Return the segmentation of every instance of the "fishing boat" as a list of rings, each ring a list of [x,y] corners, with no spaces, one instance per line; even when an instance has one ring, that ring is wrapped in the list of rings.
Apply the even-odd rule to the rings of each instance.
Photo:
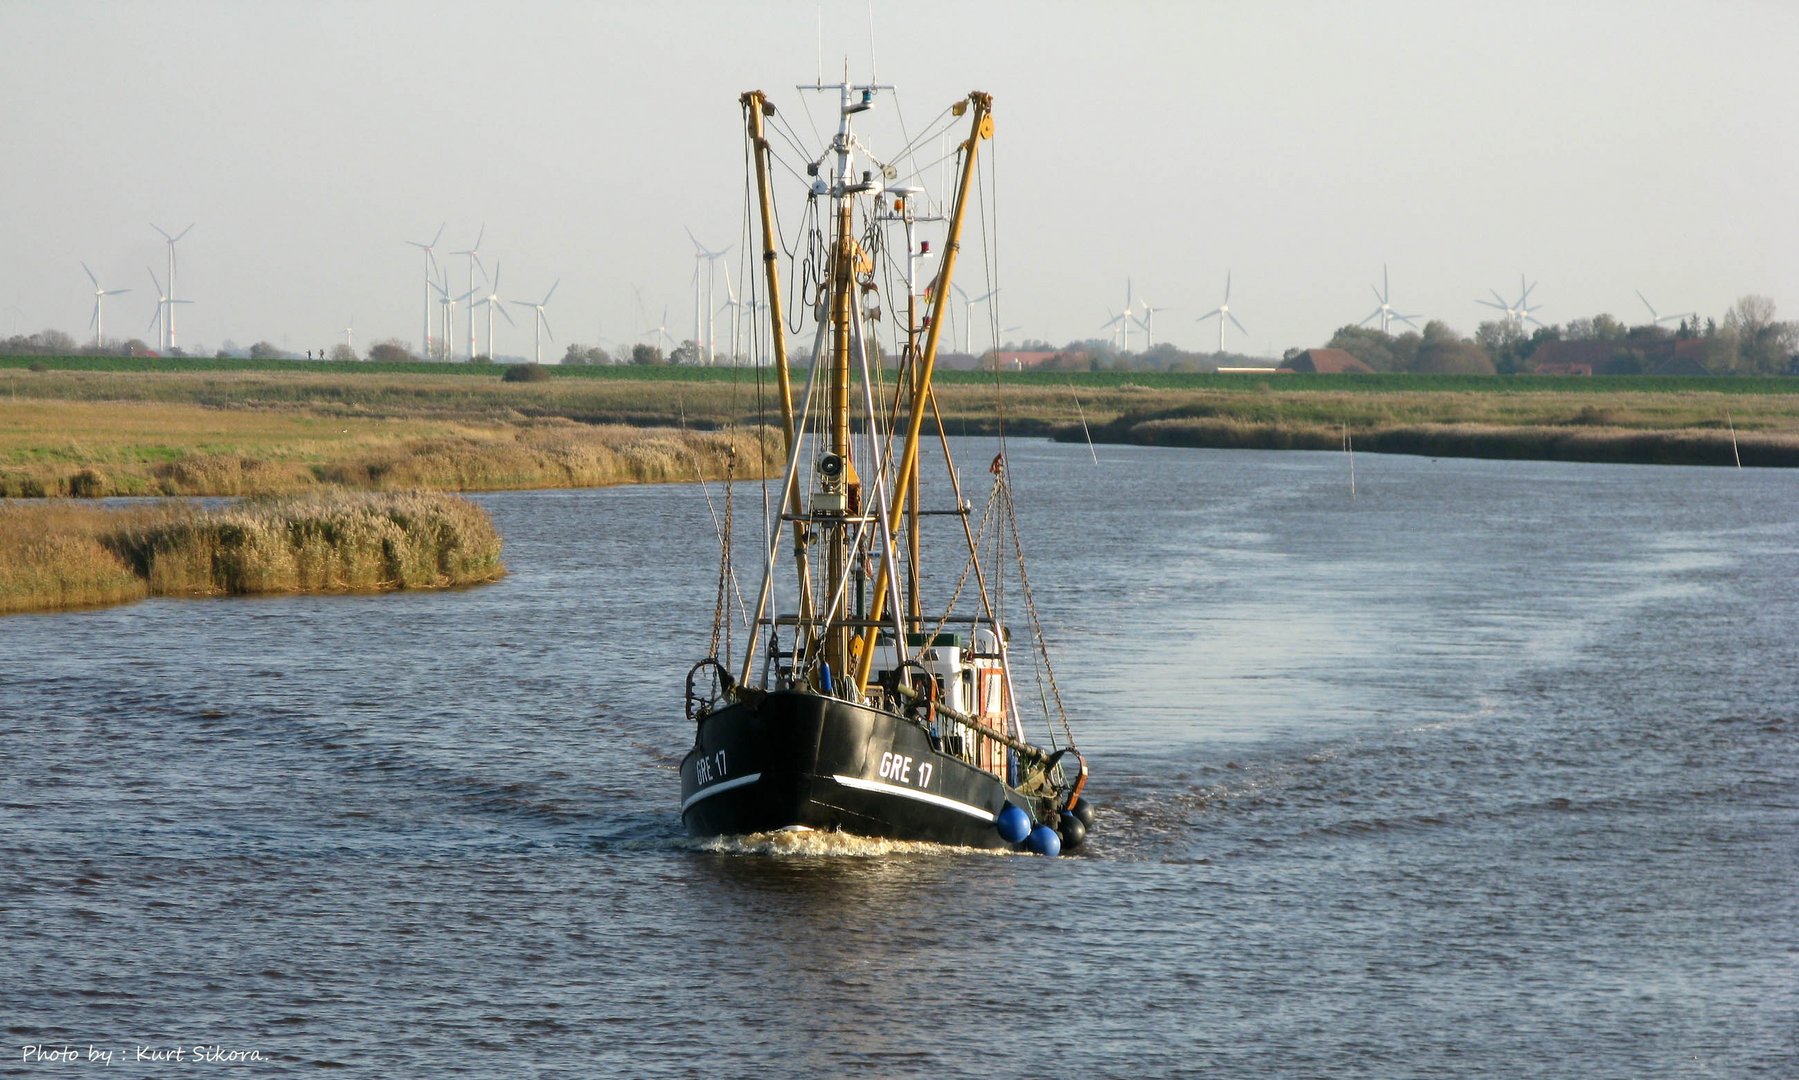
[[[1054,855],[1081,846],[1093,822],[1093,805],[1082,796],[1089,772],[1068,725],[1024,571],[1004,444],[987,466],[992,492],[979,512],[964,494],[931,389],[963,232],[977,188],[977,159],[995,130],[989,94],[973,91],[942,113],[943,130],[956,139],[954,194],[933,204],[902,156],[880,159],[864,144],[860,123],[893,92],[889,84],[851,82],[798,87],[835,100],[835,136],[813,159],[779,159],[768,129],[775,124],[784,150],[804,145],[761,90],[742,94],[746,144],[746,204],[755,201],[762,269],[749,280],[766,294],[768,348],[785,456],[778,486],[766,485],[760,589],[737,591],[728,528],[723,530],[712,651],[687,674],[685,705],[696,736],[681,765],[681,814],[694,837],[810,831]],[[772,178],[783,172],[799,178],[804,208],[779,216]],[[791,363],[784,338],[815,322],[810,364]],[[925,227],[944,230],[935,273],[921,283],[921,266],[932,258]],[[801,281],[794,318],[784,307],[783,276]],[[1008,615],[1028,625],[1029,648],[1016,648]],[[1020,691],[1032,691],[1039,706],[1027,724]],[[953,539],[956,553],[938,557],[933,543]],[[782,266],[784,250],[803,253],[798,268]],[[798,224],[799,236],[781,236],[782,220]],[[924,481],[926,462],[946,475]],[[909,143],[936,147],[928,131]]]

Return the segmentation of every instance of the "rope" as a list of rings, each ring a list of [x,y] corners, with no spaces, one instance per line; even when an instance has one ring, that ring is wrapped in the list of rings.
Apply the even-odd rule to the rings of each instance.
[[[715,606],[708,656],[729,655],[731,647],[728,614],[733,579],[732,556],[732,524],[733,484],[736,461],[735,447],[727,447],[726,477],[724,500],[724,519],[719,531],[720,557]],[[725,653],[720,653],[721,637]]]
[[[1019,535],[1016,510],[1009,483],[1002,470],[998,486],[1006,488],[1005,507],[1018,569],[1020,590],[1031,622],[1036,654],[1040,661],[1055,708],[1055,712],[1070,746],[1074,745],[1074,739],[1060,695],[1047,647],[1047,643],[1028,578]]]

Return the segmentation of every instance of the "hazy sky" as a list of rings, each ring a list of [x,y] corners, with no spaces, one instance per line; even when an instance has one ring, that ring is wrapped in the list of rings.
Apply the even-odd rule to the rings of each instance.
[[[1660,309],[1718,316],[1742,293],[1771,295],[1787,319],[1799,315],[1799,4],[1747,0],[1675,3],[950,3],[874,4],[875,62],[915,128],[970,88],[995,95],[1000,326],[1055,342],[1092,336],[1124,299],[1127,278],[1158,307],[1157,338],[1209,350],[1217,331],[1193,319],[1216,306],[1232,272],[1231,307],[1249,331],[1226,346],[1259,354],[1323,343],[1336,327],[1368,316],[1385,263],[1396,308],[1471,331],[1494,312],[1473,302],[1495,288],[1512,298],[1525,274],[1546,323],[1604,312],[1643,321],[1639,289]],[[149,224],[192,231],[180,244],[181,344],[202,348],[267,339],[298,352],[341,342],[353,318],[357,344],[421,335],[422,256],[404,240],[428,240],[446,220],[440,251],[465,249],[485,223],[481,255],[511,298],[536,299],[561,279],[547,312],[558,344],[639,342],[667,308],[670,329],[691,335],[693,256],[684,225],[714,247],[737,241],[744,225],[740,90],[766,88],[791,118],[801,106],[792,85],[815,77],[821,12],[828,71],[868,74],[867,2],[404,3],[1,0],[0,333],[55,327],[83,338],[93,304],[83,259],[108,287],[107,334],[148,339],[165,248]],[[513,309],[519,328],[499,326],[498,353],[530,353],[529,309]]]

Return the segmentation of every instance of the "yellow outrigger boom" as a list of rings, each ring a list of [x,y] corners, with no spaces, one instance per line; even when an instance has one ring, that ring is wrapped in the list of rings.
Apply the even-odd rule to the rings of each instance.
[[[961,173],[951,215],[941,269],[933,291],[930,321],[923,354],[918,358],[913,399],[909,411],[907,435],[893,491],[908,493],[914,480],[922,428],[929,401],[932,376],[944,320],[943,315],[960,246],[960,237],[969,193],[972,187],[978,146],[982,139],[991,138],[994,130],[990,94],[976,90],[954,107],[958,117],[973,105],[970,137],[962,145],[964,151]],[[872,670],[876,629],[884,614],[884,604],[890,583],[891,566],[882,559],[869,615],[870,624],[856,645],[857,667],[853,683],[856,694],[864,693]],[[889,528],[897,533],[905,504],[903,499],[892,499]]]

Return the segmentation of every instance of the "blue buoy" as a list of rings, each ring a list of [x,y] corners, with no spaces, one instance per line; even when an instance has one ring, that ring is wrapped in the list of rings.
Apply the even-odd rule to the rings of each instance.
[[[1032,824],[1029,816],[1022,808],[1008,803],[997,815],[995,823],[1000,835],[1006,842],[1015,844],[1025,840],[1030,833]]]
[[[1047,825],[1039,824],[1029,834],[1027,846],[1032,853],[1044,856],[1053,857],[1059,855],[1062,845],[1058,833]]]

